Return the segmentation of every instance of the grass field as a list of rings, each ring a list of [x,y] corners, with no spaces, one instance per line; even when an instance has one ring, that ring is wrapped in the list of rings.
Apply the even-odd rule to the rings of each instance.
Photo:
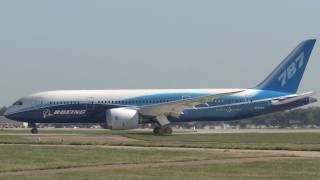
[[[95,171],[78,172],[58,174],[49,174],[34,176],[17,176],[3,177],[3,179],[14,179],[18,180],[34,179],[38,180],[42,179],[47,180],[58,179],[67,180],[79,180],[92,179],[103,180],[107,179],[114,180],[124,179],[133,180],[164,180],[162,179],[171,180],[200,180],[204,179],[207,180],[211,179],[228,180],[239,179],[248,180],[246,179],[255,180],[259,179],[272,180],[301,180],[320,179],[320,170],[319,168],[320,160],[304,159],[306,160],[293,160],[266,162],[259,162],[239,164],[222,164],[190,166],[172,166],[162,167],[143,169],[139,168],[119,170]]]
[[[221,134],[181,134],[170,136],[164,136],[160,137],[149,135],[144,134],[146,133],[127,134],[126,136],[136,139],[142,140],[143,144],[147,146],[165,146],[186,147],[190,147],[231,149],[273,149],[277,150],[281,149],[288,150],[307,150],[320,151],[320,133],[255,133]]]
[[[168,136],[155,136],[150,132],[121,131],[91,130],[73,130],[69,131],[63,130],[41,130],[41,133],[46,134],[68,134],[97,137],[114,135],[127,137],[136,140],[134,141],[104,141],[92,139],[88,140],[76,140],[65,137],[50,139],[40,135],[34,136],[27,130],[7,130],[5,131],[0,131],[0,144],[61,144],[84,145],[96,145],[133,146],[156,147],[179,147],[202,148],[236,149],[253,149],[276,150],[297,150],[320,151],[320,133],[310,132],[296,133],[292,132],[286,133],[250,133],[218,134],[176,134]],[[15,133],[20,135],[14,136]],[[21,134],[25,134],[25,136],[21,136]]]
[[[183,161],[198,160],[235,158],[258,157],[273,157],[277,155],[269,154],[245,153],[215,152],[217,151],[178,150],[164,150],[146,149],[142,150],[138,149],[131,149],[111,148],[80,146],[81,147],[73,146],[72,147],[66,146],[43,146],[21,145],[2,145],[0,148],[0,160],[1,164],[0,168],[0,172],[25,170],[44,169],[52,169],[74,167],[99,165],[116,164],[142,163],[153,162],[153,163],[160,162]]]
[[[320,133],[315,132],[309,133],[304,132],[300,133],[291,132],[285,133],[250,133],[206,134],[176,134],[169,136],[155,136],[148,132],[127,131],[83,130],[41,130],[41,135],[30,135],[28,130],[1,130],[0,135],[0,179],[132,179],[181,179],[185,180],[198,179],[314,179],[320,179],[320,158],[314,157],[295,157],[269,151],[259,152],[241,152],[218,150],[214,149],[258,149],[320,151]],[[207,164],[197,162],[211,161]],[[173,164],[180,161],[181,165]],[[164,147],[162,148],[147,148],[149,147]],[[152,165],[158,165],[160,162],[160,166],[155,167]],[[118,141],[119,137],[125,138]],[[111,137],[116,140],[107,139]],[[242,161],[246,159],[251,161]]]

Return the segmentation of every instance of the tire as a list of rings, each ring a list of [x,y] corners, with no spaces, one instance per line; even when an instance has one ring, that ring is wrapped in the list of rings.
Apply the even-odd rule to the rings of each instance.
[[[154,134],[156,135],[160,135],[161,133],[161,128],[157,127],[155,127],[153,131]]]
[[[31,128],[31,133],[34,134],[38,134],[38,132],[39,132],[37,128],[33,128],[32,130]]]
[[[168,127],[167,127],[165,128],[164,128],[163,132],[165,133],[163,134],[170,135],[171,135],[173,131],[172,128]]]

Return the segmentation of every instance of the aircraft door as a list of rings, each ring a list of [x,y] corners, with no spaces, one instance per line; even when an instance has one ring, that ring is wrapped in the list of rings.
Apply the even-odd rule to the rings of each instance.
[[[86,100],[85,104],[86,102],[86,109],[89,110],[94,110],[95,109],[94,98],[95,97],[87,97]]]

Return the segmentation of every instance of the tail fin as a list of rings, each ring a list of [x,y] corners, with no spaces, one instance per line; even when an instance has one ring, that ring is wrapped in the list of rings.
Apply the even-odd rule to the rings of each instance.
[[[300,83],[306,67],[316,40],[315,39],[311,39],[302,42],[287,56],[269,76],[255,88],[258,89],[278,91],[292,93],[296,93],[298,89]]]

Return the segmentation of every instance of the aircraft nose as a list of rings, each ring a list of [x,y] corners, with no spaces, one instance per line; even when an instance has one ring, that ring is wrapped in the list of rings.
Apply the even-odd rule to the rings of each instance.
[[[6,116],[8,115],[8,109],[6,110],[5,111],[3,115]]]
[[[22,113],[16,112],[17,109],[14,107],[10,107],[5,111],[4,115],[6,118],[11,120],[18,121],[25,117],[26,116]]]
[[[7,108],[5,112],[4,111],[4,116],[9,119],[10,119],[10,108],[11,107]]]

